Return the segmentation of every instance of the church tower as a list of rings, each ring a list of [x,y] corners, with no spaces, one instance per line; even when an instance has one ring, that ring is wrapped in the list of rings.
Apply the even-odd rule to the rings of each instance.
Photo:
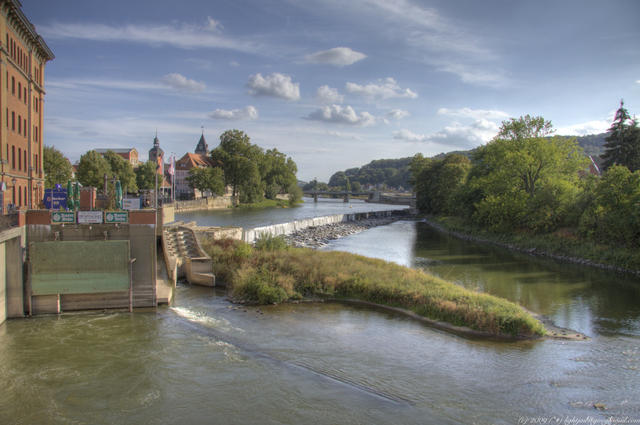
[[[157,131],[153,142],[153,147],[149,151],[149,161],[152,161],[159,165],[160,169],[158,171],[161,175],[163,172],[162,168],[164,164],[164,154],[163,150],[159,147],[159,140],[157,136]]]
[[[195,152],[197,154],[205,155],[205,156],[209,153],[208,148],[208,146],[204,137],[204,130],[202,130],[202,134],[196,147]]]

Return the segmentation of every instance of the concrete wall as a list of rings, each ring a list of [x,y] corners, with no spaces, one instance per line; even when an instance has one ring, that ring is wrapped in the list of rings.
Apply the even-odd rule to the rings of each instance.
[[[7,318],[24,317],[23,278],[23,257],[26,240],[25,236],[26,232],[24,227],[16,227],[0,231],[0,324]]]
[[[231,196],[223,195],[225,196],[211,197],[198,199],[185,201],[178,201],[174,202],[175,212],[179,212],[197,210],[220,209],[225,209],[232,206],[232,200]]]
[[[137,259],[132,266],[133,294],[133,307],[156,307],[156,255],[155,210],[150,210],[130,211],[129,224],[49,224],[46,213],[38,212],[30,213],[27,217],[27,238],[28,242],[65,241],[130,240],[130,256]],[[58,304],[61,310],[76,310],[114,308],[127,308],[129,303],[128,293],[112,293],[108,294],[61,294],[59,300],[57,295],[46,295],[34,296],[27,300],[31,302],[31,314],[48,313],[54,313],[58,311]],[[95,259],[100,262],[100,257]]]

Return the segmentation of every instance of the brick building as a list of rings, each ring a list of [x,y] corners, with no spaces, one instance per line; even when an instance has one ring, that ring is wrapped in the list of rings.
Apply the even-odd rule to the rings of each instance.
[[[44,71],[46,63],[54,58],[53,53],[21,10],[21,3],[17,0],[0,0],[0,199],[1,213],[6,213],[10,204],[18,208],[36,208],[42,199],[44,194],[43,147]]]
[[[103,156],[109,151],[111,151],[118,155],[129,162],[135,169],[139,164],[139,160],[138,151],[134,148],[102,148],[100,149],[93,149],[98,153]]]

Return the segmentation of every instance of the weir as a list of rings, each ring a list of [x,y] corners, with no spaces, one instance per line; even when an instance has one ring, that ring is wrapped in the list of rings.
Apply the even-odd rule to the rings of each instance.
[[[350,214],[340,214],[296,220],[291,222],[258,227],[251,229],[244,229],[243,234],[243,241],[250,243],[254,243],[262,235],[281,236],[288,235],[307,228],[327,225],[344,222],[350,222],[373,218],[379,218],[408,215],[408,208],[401,210],[392,210],[354,213]]]

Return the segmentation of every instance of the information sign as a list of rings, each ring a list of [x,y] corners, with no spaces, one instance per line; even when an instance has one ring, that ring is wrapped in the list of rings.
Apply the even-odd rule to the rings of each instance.
[[[105,223],[128,223],[128,215],[129,215],[127,211],[108,211],[106,212],[105,213]]]
[[[82,224],[103,223],[103,211],[78,211],[77,222]]]
[[[52,223],[75,223],[75,213],[72,211],[56,211],[52,212],[51,217]]]

